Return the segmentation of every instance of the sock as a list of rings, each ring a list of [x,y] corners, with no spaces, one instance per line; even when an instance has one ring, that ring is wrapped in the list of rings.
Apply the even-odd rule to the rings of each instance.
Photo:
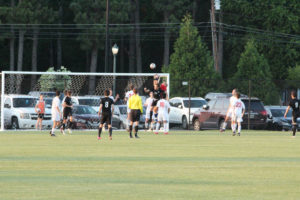
[[[237,125],[233,124],[231,126],[233,132],[237,131],[236,130],[236,126]]]
[[[99,127],[98,132],[98,137],[101,137],[102,128]]]
[[[52,128],[51,133],[54,134],[55,130],[55,128]]]
[[[150,111],[150,122],[152,122],[152,119],[153,111]]]
[[[148,129],[148,122],[145,121],[145,128]]]
[[[156,122],[156,132],[158,132],[160,126],[160,122]]]
[[[241,127],[242,128],[240,124],[238,126],[238,133],[242,132],[241,131]]]
[[[132,138],[132,127],[133,129],[132,125],[129,125],[130,138],[131,136]]]
[[[110,126],[109,131],[109,135],[111,138],[112,134],[112,128]]]
[[[137,136],[138,130],[138,125],[136,125],[135,128],[135,136]]]
[[[153,127],[154,123],[152,121],[150,125],[152,127],[150,127],[153,131]]]
[[[164,130],[165,132],[169,132],[169,123],[167,122],[165,123],[164,124]]]
[[[223,129],[225,130],[227,126],[227,122],[224,122],[223,125]]]
[[[62,126],[63,130],[65,130],[65,123],[63,123]]]
[[[293,133],[293,137],[294,136],[296,135],[297,125],[293,125],[292,129]]]

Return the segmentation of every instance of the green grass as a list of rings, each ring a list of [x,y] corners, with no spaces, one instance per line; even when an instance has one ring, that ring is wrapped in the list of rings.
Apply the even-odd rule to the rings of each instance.
[[[76,132],[71,135],[63,136],[59,134],[56,138],[50,137],[47,132],[40,133],[34,132],[0,132],[0,200],[28,199],[33,200],[38,199],[77,200],[90,199],[127,199],[131,200],[158,199],[182,199],[186,200],[195,199],[234,199],[238,200],[247,199],[281,199],[300,199],[300,137],[293,140],[288,132],[244,131],[241,137],[231,137],[229,131],[221,135],[216,131],[184,132],[173,132],[169,135],[156,135],[142,132],[139,139],[129,139],[126,132],[115,132],[113,140],[109,142],[106,131],[101,142],[96,141],[96,132]]]

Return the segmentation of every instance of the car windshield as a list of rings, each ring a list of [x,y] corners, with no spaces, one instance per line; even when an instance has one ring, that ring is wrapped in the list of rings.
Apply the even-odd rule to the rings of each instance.
[[[127,114],[127,108],[125,107],[119,107],[120,113],[120,114],[125,115]]]
[[[100,99],[96,99],[92,98],[94,99],[78,99],[80,105],[97,106],[100,106]]]
[[[190,107],[193,108],[200,108],[204,105],[208,103],[204,100],[191,100],[191,105]],[[185,107],[189,107],[189,102],[189,100],[183,100],[184,106]]]
[[[275,117],[284,117],[285,111],[287,110],[283,109],[271,109],[272,116]],[[287,117],[292,117],[292,112],[290,109],[288,113],[287,112]]]
[[[77,114],[97,114],[97,112],[92,108],[88,106],[78,106],[74,107],[74,113]]]
[[[45,99],[44,98],[45,103],[51,105],[52,105],[52,99],[47,99],[49,98]]]
[[[250,107],[252,112],[253,111],[259,112],[264,110],[263,104],[259,101],[255,100],[251,100],[250,103]],[[248,111],[249,101],[247,100],[241,100],[243,101],[245,105],[246,111]]]
[[[14,98],[13,101],[13,105],[15,108],[22,107],[35,107],[36,101],[36,99],[32,98]]]

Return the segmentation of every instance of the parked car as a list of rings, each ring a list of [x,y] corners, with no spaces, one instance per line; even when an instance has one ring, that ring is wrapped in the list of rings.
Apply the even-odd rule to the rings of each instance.
[[[223,98],[217,97],[219,98],[211,99],[208,103],[208,105],[206,105],[201,109],[195,112],[192,119],[193,125],[194,130],[207,129],[219,129],[224,122],[229,105],[229,98]],[[251,101],[248,97],[244,97],[240,99],[244,102],[246,110],[245,114],[243,118],[242,126],[246,127],[248,124],[248,116],[250,116],[250,127],[253,128],[265,129],[267,122],[267,112],[264,107],[263,103],[257,98],[251,98]],[[228,129],[230,126],[230,120],[227,127]],[[250,113],[249,110],[249,101],[250,103]]]
[[[92,96],[73,96],[75,104],[91,106],[97,113],[99,111],[100,101],[102,97],[100,96],[94,96],[90,95]]]
[[[27,95],[5,95],[4,98],[4,123],[6,128],[20,129],[35,128],[36,123],[38,115],[35,111],[35,106],[38,99],[35,97]],[[43,123],[43,128],[51,128],[52,124],[51,117],[51,110],[46,105],[45,112]]]
[[[209,92],[211,93],[207,93],[204,98],[206,101],[210,101],[211,99],[222,98],[230,98],[232,95],[232,93],[217,93]],[[241,94],[241,97],[247,97],[247,95]]]
[[[183,126],[181,127],[185,129],[189,128],[188,127],[189,111],[189,98],[185,97],[176,97],[169,100],[171,108],[170,107],[170,111],[169,118],[170,124],[174,125],[174,124]],[[191,99],[190,112],[190,120],[189,124],[191,124],[193,117],[194,113],[201,108],[202,108],[202,106],[207,104],[206,100],[200,97],[192,97]]]
[[[284,118],[284,116],[287,106],[265,106],[266,109],[269,114],[268,117],[268,129],[275,130],[291,130],[292,126],[292,110],[289,110],[288,114],[287,112],[287,118]],[[300,119],[298,119],[298,129],[300,129]]]
[[[75,127],[73,128],[80,129],[96,129],[98,128],[100,123],[100,119],[97,113],[92,107],[84,105],[74,105],[73,108],[73,119]]]
[[[119,120],[119,126],[115,126],[118,127],[120,128],[118,129],[124,129],[126,128],[127,120],[127,106],[125,105],[116,105],[115,108],[113,116],[114,119],[117,119]],[[146,108],[144,106],[143,111],[143,113],[140,118],[139,124],[139,128],[145,128],[145,112]],[[116,121],[118,120],[114,120]]]

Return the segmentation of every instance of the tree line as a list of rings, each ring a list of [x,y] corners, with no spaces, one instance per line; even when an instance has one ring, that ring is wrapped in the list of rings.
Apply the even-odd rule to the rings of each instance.
[[[221,9],[211,13],[213,1],[201,0],[109,0],[110,4],[109,23],[109,48],[116,43],[120,49],[117,58],[117,72],[153,72],[149,69],[149,65],[152,61],[158,65],[154,72],[172,71],[172,57],[178,56],[177,62],[181,72],[185,72],[189,79],[196,79],[193,69],[204,79],[245,79],[261,77],[270,80],[281,80],[298,77],[292,75],[299,64],[300,28],[299,29],[300,5],[297,0],[280,0],[272,1],[258,0],[254,1],[246,0],[221,0]],[[112,72],[112,56],[111,49],[109,49],[109,68],[105,69],[104,65],[105,55],[105,34],[106,0],[0,0],[0,57],[2,70],[46,71],[49,67],[59,68],[65,65],[70,71],[85,72]],[[190,22],[201,39],[200,44],[197,38],[189,42],[180,39],[180,35],[189,33],[181,33],[184,26],[183,19]],[[250,55],[258,57],[263,64],[258,64],[254,61],[255,66],[249,66],[254,73],[242,73],[242,63],[248,64],[252,62],[240,61]],[[213,54],[218,56],[218,62],[223,69],[217,73],[212,70],[215,62]],[[185,47],[191,51],[187,58],[196,62],[185,65],[182,54],[187,53]],[[213,44],[215,38],[218,50],[213,52]],[[214,14],[215,22],[210,19]]]

